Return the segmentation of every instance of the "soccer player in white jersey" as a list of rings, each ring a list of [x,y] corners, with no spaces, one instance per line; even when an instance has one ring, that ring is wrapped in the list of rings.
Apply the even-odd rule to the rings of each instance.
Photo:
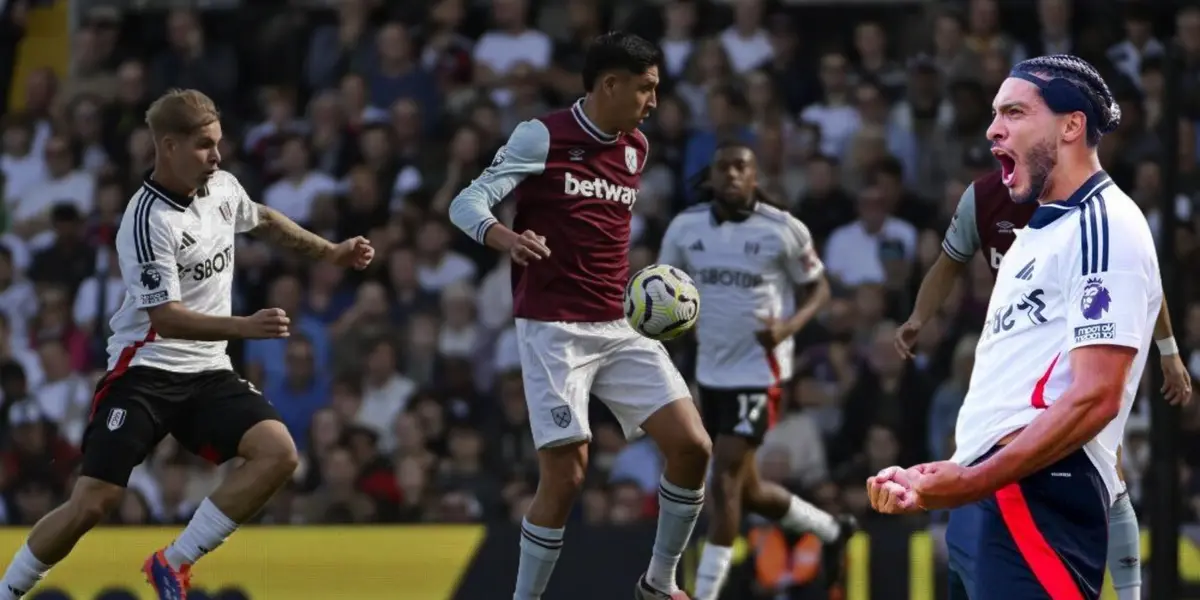
[[[248,317],[230,316],[235,236],[248,231],[309,258],[362,269],[370,263],[374,251],[364,238],[355,238],[335,245],[307,231],[274,210],[252,201],[233,174],[219,170],[221,130],[217,108],[207,96],[194,90],[171,90],[152,104],[145,118],[155,140],[156,165],[126,208],[116,239],[119,267],[128,291],[111,321],[108,372],[97,385],[90,422],[84,435],[81,474],[68,500],[38,522],[11,562],[0,585],[0,600],[20,599],[93,528],[121,502],[131,472],[168,433],[193,452],[217,465],[237,456],[244,460],[198,508],[184,531],[170,546],[149,556],[142,568],[158,599],[186,600],[192,564],[222,544],[243,521],[253,517],[292,475],[298,460],[293,441],[274,408],[257,389],[234,372],[226,352],[227,340],[279,338],[288,336],[289,318],[280,309],[266,308]]]
[[[1001,182],[1001,173],[998,169],[973,182],[963,193],[942,244],[943,251],[924,278],[917,294],[912,314],[895,334],[895,348],[905,358],[914,358],[912,347],[921,329],[937,312],[962,274],[966,271],[970,258],[978,253],[993,258],[1001,256],[999,250],[1007,251],[1013,240],[1012,229],[1024,228],[1036,209],[1036,202],[1031,200],[1027,205],[1016,203]],[[1123,487],[1109,513],[1108,569],[1118,600],[1136,600],[1141,598],[1142,569],[1138,520],[1127,491]],[[1174,405],[1190,403],[1192,396],[1191,376],[1180,355],[1165,298],[1154,328],[1155,343],[1159,350],[1164,383],[1161,390],[1166,400]],[[994,275],[999,268],[1001,260],[989,264]],[[1121,454],[1118,450],[1118,475]]]
[[[1103,172],[1095,149],[1101,137],[1118,126],[1121,114],[1105,82],[1092,65],[1074,56],[1058,55],[1027,60],[1015,66],[993,100],[995,117],[987,132],[1013,200],[1040,202],[1026,228],[1020,230],[1000,266],[967,395],[957,421],[954,458],[905,469],[891,466],[866,482],[873,507],[886,514],[952,508],[947,536],[951,567],[951,598],[1022,600],[1036,598],[1099,599],[1106,564],[1109,508],[1120,489],[1116,454],[1149,351],[1155,321],[1162,303],[1162,288],[1153,238],[1141,209]]]
[[[682,212],[668,225],[657,262],[678,266],[691,274],[704,301],[696,330],[699,356],[696,370],[703,420],[715,443],[709,506],[713,514],[696,576],[695,600],[716,600],[728,573],[743,509],[773,520],[792,533],[814,532],[825,544],[827,584],[837,583],[845,543],[856,527],[849,516],[840,520],[797,497],[778,484],[760,479],[754,455],[776,418],[782,389],[792,376],[795,351],[793,337],[830,299],[830,289],[807,227],[788,213],[768,204],[757,184],[757,162],[752,150],[742,143],[721,144],[700,188],[707,200]],[[805,302],[796,307],[796,287],[806,288]]]

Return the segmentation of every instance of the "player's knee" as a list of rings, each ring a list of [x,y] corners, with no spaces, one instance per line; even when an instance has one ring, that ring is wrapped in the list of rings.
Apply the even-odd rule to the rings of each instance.
[[[114,484],[86,477],[81,477],[64,507],[68,512],[74,525],[81,529],[91,529],[100,523],[119,506],[124,496],[125,488]]]
[[[713,453],[712,442],[707,433],[701,429],[681,436],[670,449],[664,449],[668,460],[677,464],[686,464],[702,470],[707,468]]]
[[[586,456],[582,445],[573,445],[569,447],[543,449],[540,453],[539,460],[541,468],[539,490],[549,493],[555,497],[565,499],[572,499],[578,495],[582,489],[586,470]]]
[[[280,480],[285,480],[293,475],[299,464],[299,455],[293,440],[283,424],[277,421],[264,421],[254,426],[244,437],[239,447],[239,453],[243,458],[263,466],[267,471]]]

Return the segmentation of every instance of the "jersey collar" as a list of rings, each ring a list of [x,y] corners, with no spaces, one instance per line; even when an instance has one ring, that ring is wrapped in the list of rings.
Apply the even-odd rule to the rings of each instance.
[[[207,186],[202,187],[196,194],[192,196],[182,195],[171,191],[152,179],[153,169],[145,171],[143,178],[143,184],[144,188],[157,198],[162,200],[168,205],[181,212],[187,209],[195,198],[206,196],[208,192]]]
[[[1031,217],[1028,226],[1034,229],[1040,229],[1054,222],[1061,217],[1087,201],[1096,194],[1114,183],[1106,172],[1102,170],[1094,174],[1079,187],[1068,199],[1064,200],[1045,203],[1038,206]]]
[[[585,98],[580,98],[571,106],[571,113],[581,128],[590,136],[597,141],[607,144],[611,144],[617,141],[619,134],[609,134],[604,132],[590,120],[583,110]]]
[[[710,204],[710,213],[712,221],[715,226],[719,226],[726,222],[742,222],[748,219],[755,211],[757,207],[757,200],[745,210],[739,211],[735,214],[731,216],[726,216],[722,215],[717,205],[718,201],[714,199]]]

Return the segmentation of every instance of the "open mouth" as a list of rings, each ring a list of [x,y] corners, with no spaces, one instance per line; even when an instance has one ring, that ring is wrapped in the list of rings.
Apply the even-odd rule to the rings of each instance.
[[[1002,181],[1005,186],[1011,188],[1015,180],[1016,176],[1017,161],[1014,157],[1001,148],[993,147],[991,151],[993,155],[1000,164],[1001,168]]]

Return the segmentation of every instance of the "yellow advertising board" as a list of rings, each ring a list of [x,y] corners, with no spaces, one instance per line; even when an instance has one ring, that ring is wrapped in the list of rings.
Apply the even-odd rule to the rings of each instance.
[[[449,598],[484,536],[484,528],[440,526],[372,527],[250,527],[240,530],[227,543],[196,566],[193,585],[212,593],[227,587],[239,588],[252,600],[278,600],[350,598],[357,600],[428,600]],[[155,598],[142,577],[141,565],[150,552],[169,544],[180,528],[104,528],[90,533],[64,562],[54,568],[40,587],[55,587],[68,593],[72,600],[93,600],[102,590],[118,588],[132,592],[141,600]],[[26,530],[0,528],[0,550],[7,558],[25,541]]]

